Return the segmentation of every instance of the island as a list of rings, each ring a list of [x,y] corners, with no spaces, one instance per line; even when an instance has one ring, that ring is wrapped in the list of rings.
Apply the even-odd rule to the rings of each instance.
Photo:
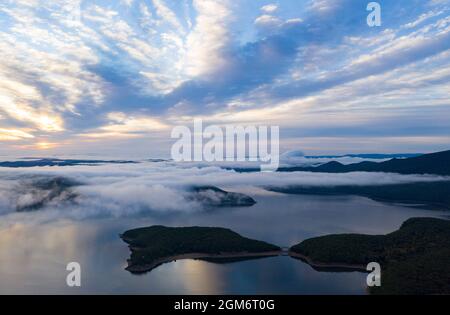
[[[58,176],[55,177],[51,176],[28,176],[30,177],[21,181],[21,185],[16,189],[20,190],[23,198],[17,201],[16,208],[16,212],[28,212],[40,210],[49,204],[56,201],[59,203],[74,203],[79,196],[79,194],[72,189],[83,184],[69,178]]]
[[[230,192],[226,191],[214,186],[199,186],[197,187],[191,187],[189,190],[190,195],[188,196],[188,200],[196,201],[202,204],[206,207],[214,208],[221,207],[250,207],[256,204],[256,201],[251,197],[241,193]]]
[[[371,294],[405,294],[409,295],[422,294],[450,294],[450,220],[427,218],[413,218],[406,221],[399,230],[387,235],[378,235],[374,236],[354,234],[332,235],[314,238],[306,240],[301,243],[290,248],[290,256],[299,258],[314,267],[333,270],[337,268],[364,270],[369,262],[378,262],[382,268],[382,283],[381,287],[368,288]]]
[[[254,240],[246,238],[228,229],[211,227],[175,227],[154,226],[127,231],[120,237],[128,244],[131,251],[131,256],[128,262],[127,270],[133,273],[144,273],[152,270],[162,264],[183,259],[198,259],[213,260],[217,261],[221,259],[248,259],[262,257],[279,256],[282,251],[280,247],[261,241]]]

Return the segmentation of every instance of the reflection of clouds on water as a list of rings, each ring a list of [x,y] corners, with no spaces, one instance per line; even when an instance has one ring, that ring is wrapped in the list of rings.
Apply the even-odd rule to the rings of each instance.
[[[0,214],[9,214],[18,210],[27,211],[42,209],[46,210],[44,214],[34,214],[42,220],[51,220],[63,217],[77,219],[101,217],[116,217],[133,216],[141,214],[160,214],[178,212],[197,212],[202,209],[202,204],[194,198],[189,198],[190,187],[212,185],[238,192],[248,191],[260,196],[263,186],[299,186],[378,185],[443,180],[444,177],[421,175],[404,175],[384,173],[367,173],[327,174],[302,172],[284,173],[241,173],[216,167],[206,167],[202,168],[168,162],[156,163],[145,162],[137,164],[108,164],[93,166],[50,167],[19,169],[0,169]],[[14,221],[26,218],[25,221],[33,220],[29,216],[15,214]]]
[[[50,289],[52,293],[58,294],[65,283],[66,271],[66,264],[73,261],[77,261],[84,265],[94,248],[90,250],[88,245],[96,239],[97,235],[96,229],[85,229],[80,233],[79,228],[67,222],[60,222],[50,225],[38,225],[34,226],[18,223],[0,229],[0,273],[2,280],[0,284],[0,292],[5,293],[12,292],[16,289],[8,279],[20,285],[27,294],[43,294],[41,287],[46,286],[46,293]]]
[[[226,274],[224,268],[220,268],[220,266],[197,260],[181,260],[174,264],[173,268],[176,273],[184,276],[180,278],[186,294],[192,294],[197,295],[209,292],[208,294],[222,294],[224,287]]]
[[[29,262],[40,258],[32,255],[39,255],[44,256],[46,252],[58,251],[68,258],[75,256],[77,245],[75,241],[80,237],[76,234],[76,230],[71,224],[62,224],[60,223],[50,229],[46,229],[44,226],[31,229],[26,225],[19,223],[12,225],[8,228],[1,230],[2,236],[0,239],[0,243],[2,248],[8,247],[10,256],[1,257],[4,260],[15,255],[13,254],[20,250],[23,255],[23,259],[20,261],[14,262],[14,266],[18,263],[26,264]],[[90,237],[93,235],[88,235],[86,230],[85,237]],[[20,244],[20,246],[14,247],[13,244]],[[41,251],[34,251],[37,247]],[[11,264],[1,265],[4,267]],[[7,254],[2,251],[1,254]],[[64,243],[60,241],[64,239]]]
[[[225,208],[210,212],[203,211],[166,216],[141,216],[116,219],[112,218],[78,221],[62,219],[57,211],[47,210],[34,213],[17,213],[0,217],[0,293],[52,293],[59,294],[88,293],[213,294],[276,294],[280,293],[301,294],[359,294],[364,293],[366,275],[355,273],[320,273],[299,261],[286,257],[269,258],[222,265],[199,261],[180,260],[174,263],[165,264],[144,275],[133,275],[124,269],[130,252],[126,244],[119,238],[119,234],[129,229],[154,225],[177,226],[217,226],[230,228],[244,236],[282,246],[291,246],[307,238],[332,233],[386,234],[396,230],[407,218],[420,216],[435,217],[444,213],[383,204],[361,197],[329,197],[286,195],[277,194],[276,196],[257,195],[257,205],[249,208]],[[82,269],[82,287],[76,292],[66,286],[66,264],[72,261],[80,262]]]

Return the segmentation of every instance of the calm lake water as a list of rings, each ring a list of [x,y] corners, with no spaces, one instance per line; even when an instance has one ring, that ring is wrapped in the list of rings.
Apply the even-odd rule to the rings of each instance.
[[[276,257],[226,264],[216,264],[202,261],[186,260],[166,264],[144,275],[136,276],[124,270],[129,251],[118,235],[128,229],[157,224],[172,226],[216,226],[230,228],[244,236],[270,242],[286,248],[307,238],[333,233],[352,233],[385,234],[398,229],[402,222],[411,217],[442,217],[447,214],[441,212],[415,209],[380,203],[364,198],[351,196],[335,197],[305,196],[293,196],[278,194],[249,192],[259,202],[256,206],[249,208],[220,209],[203,213],[162,215],[133,218],[102,219],[79,221],[62,220],[31,224],[15,223],[0,227],[0,294],[243,294],[365,294],[366,274],[358,272],[318,272],[302,262],[288,257]],[[73,289],[66,286],[66,264],[74,260],[82,265],[82,287]],[[30,218],[39,214],[29,213]]]

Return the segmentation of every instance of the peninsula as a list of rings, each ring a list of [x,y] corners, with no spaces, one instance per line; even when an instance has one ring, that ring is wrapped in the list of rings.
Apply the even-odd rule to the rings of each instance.
[[[290,248],[290,256],[300,258],[313,267],[318,267],[322,269],[349,268],[363,271],[369,262],[378,262],[382,267],[382,286],[368,289],[371,294],[450,294],[450,220],[427,218],[414,218],[406,221],[399,230],[387,235],[378,235],[374,236],[354,234],[332,235],[309,239]]]
[[[126,232],[120,237],[129,245],[131,252],[131,256],[128,262],[127,270],[133,273],[144,273],[150,271],[160,265],[166,263],[183,259],[232,259],[266,257],[281,255],[281,251],[280,247],[263,242],[246,238],[228,229],[220,228],[194,227],[187,227],[173,228],[161,226],[150,227],[132,230]]]

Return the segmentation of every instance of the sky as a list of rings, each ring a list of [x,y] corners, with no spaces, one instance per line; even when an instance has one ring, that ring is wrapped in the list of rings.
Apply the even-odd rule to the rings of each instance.
[[[280,125],[281,151],[300,150],[308,154],[428,152],[450,149],[450,0],[380,0],[383,25],[370,28],[367,23],[367,0],[119,0],[90,1],[78,0],[0,0],[0,156],[59,156],[168,157],[174,140],[170,138],[172,128],[181,125],[191,126],[195,118],[202,118],[206,124]]]

